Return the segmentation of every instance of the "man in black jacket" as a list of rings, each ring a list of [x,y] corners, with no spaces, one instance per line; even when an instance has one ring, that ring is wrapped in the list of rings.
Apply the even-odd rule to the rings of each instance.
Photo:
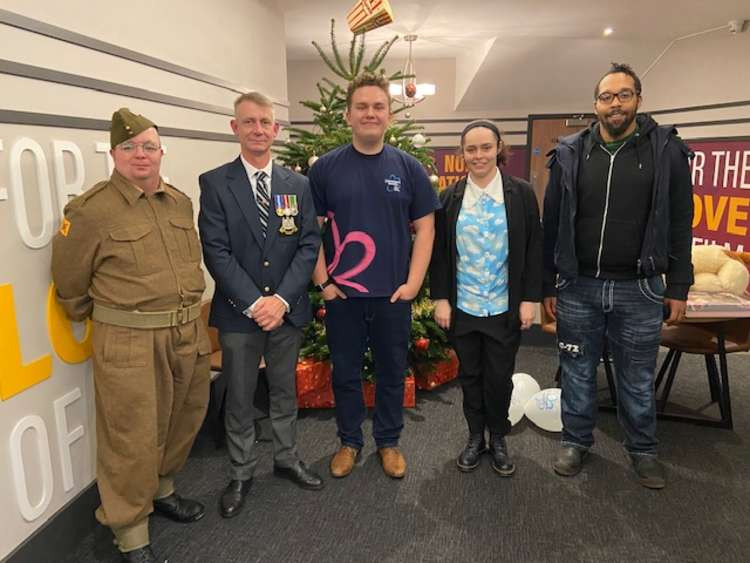
[[[596,412],[596,371],[606,336],[614,362],[617,380],[618,416],[625,433],[625,446],[641,485],[657,489],[665,487],[665,472],[657,457],[655,398],[653,380],[663,318],[671,325],[684,317],[688,290],[693,281],[691,257],[692,188],[687,148],[671,126],[659,126],[648,114],[636,115],[642,101],[640,80],[628,65],[615,63],[595,87],[594,109],[599,121],[583,132],[562,139],[550,158],[550,179],[545,193],[544,211],[545,311],[556,320],[561,369],[563,437],[553,468],[559,475],[576,476],[593,441]]]

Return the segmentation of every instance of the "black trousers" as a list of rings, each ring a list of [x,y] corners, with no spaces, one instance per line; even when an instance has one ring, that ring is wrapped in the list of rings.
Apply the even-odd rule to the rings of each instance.
[[[463,392],[463,410],[471,434],[484,433],[486,427],[493,434],[505,435],[512,429],[508,417],[508,412],[513,388],[512,377],[514,371],[516,354],[520,343],[520,328],[515,321],[511,327],[508,313],[486,317],[475,317],[456,308],[452,339],[454,348],[460,363],[459,378]]]

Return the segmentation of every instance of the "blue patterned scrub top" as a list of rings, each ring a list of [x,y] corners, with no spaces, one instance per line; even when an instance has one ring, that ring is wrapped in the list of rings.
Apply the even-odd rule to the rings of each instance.
[[[473,184],[471,178],[467,178],[466,189],[456,228],[456,235],[458,256],[457,263],[457,307],[464,312],[474,316],[483,317],[501,314],[508,310],[508,273],[507,269],[508,245],[507,219],[503,194],[502,177],[499,171],[488,186],[483,189]]]

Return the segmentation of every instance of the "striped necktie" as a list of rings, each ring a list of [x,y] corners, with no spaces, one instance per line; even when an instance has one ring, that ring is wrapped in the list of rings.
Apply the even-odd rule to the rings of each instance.
[[[270,203],[270,196],[268,186],[266,182],[267,174],[263,171],[256,172],[256,201],[258,209],[259,217],[264,237],[265,237],[267,229]]]

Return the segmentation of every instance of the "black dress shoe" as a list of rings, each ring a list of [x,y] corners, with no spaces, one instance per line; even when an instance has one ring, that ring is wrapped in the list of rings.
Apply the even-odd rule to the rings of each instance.
[[[304,489],[311,490],[319,490],[324,487],[324,483],[320,476],[311,470],[307,468],[303,461],[299,461],[293,465],[288,467],[274,466],[274,475],[287,479]]]
[[[150,546],[148,545],[141,548],[127,552],[121,553],[122,560],[129,563],[166,563],[166,559],[157,558]]]
[[[236,516],[241,510],[244,504],[244,500],[252,485],[252,478],[245,480],[231,480],[221,497],[220,502],[220,514],[225,518],[230,518]]]
[[[489,450],[492,460],[492,467],[495,472],[504,477],[511,477],[515,471],[515,467],[508,456],[506,443],[504,437],[500,435],[491,435],[490,440],[490,446]]]
[[[588,454],[588,451],[574,446],[561,446],[556,458],[553,462],[553,469],[558,475],[565,476],[575,476],[580,472],[584,460]]]
[[[459,471],[468,472],[472,471],[478,467],[482,454],[486,452],[486,446],[483,432],[470,434],[467,444],[457,459],[457,464]]]
[[[194,522],[201,519],[205,513],[205,507],[199,502],[181,497],[175,493],[161,499],[155,499],[153,502],[154,510],[158,513],[177,522],[184,523]]]
[[[656,456],[652,455],[631,455],[631,460],[635,471],[637,475],[638,482],[644,487],[652,489],[661,489],[665,487],[666,483],[665,471],[663,466]]]

